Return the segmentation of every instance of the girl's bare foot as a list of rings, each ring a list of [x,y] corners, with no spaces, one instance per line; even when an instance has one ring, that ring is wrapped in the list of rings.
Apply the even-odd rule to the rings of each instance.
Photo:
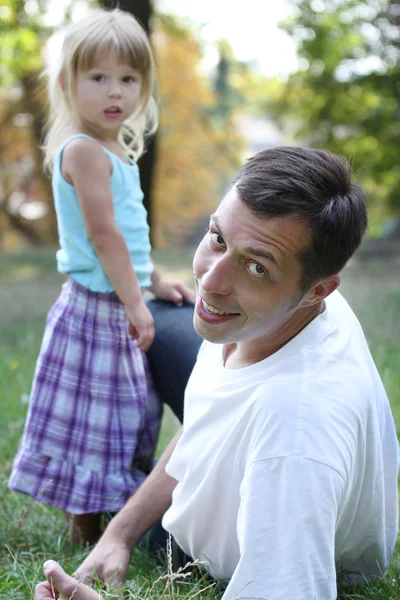
[[[102,596],[78,580],[66,574],[60,565],[55,560],[48,560],[43,567],[47,581],[41,583],[36,586],[35,595],[35,600],[54,600],[54,598],[66,600],[72,597],[76,600],[103,600]]]
[[[102,513],[88,513],[90,514],[74,515],[68,514],[67,518],[69,522],[69,537],[74,544],[85,543],[92,545],[96,544],[100,537],[102,532],[101,527],[101,521]]]

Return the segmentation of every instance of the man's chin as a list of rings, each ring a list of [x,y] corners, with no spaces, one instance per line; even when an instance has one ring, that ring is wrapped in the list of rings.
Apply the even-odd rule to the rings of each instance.
[[[198,315],[194,316],[193,324],[196,331],[203,339],[212,343],[221,344],[231,342],[230,337],[228,332],[224,331],[222,327],[214,324],[207,323],[201,319]]]

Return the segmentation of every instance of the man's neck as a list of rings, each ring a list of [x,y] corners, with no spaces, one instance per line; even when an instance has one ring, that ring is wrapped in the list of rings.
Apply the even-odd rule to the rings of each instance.
[[[325,302],[323,302],[311,307],[298,310],[279,330],[262,338],[255,339],[243,342],[228,344],[224,345],[223,353],[224,365],[226,369],[233,370],[243,368],[257,363],[274,354],[300,333],[307,325],[325,310]]]

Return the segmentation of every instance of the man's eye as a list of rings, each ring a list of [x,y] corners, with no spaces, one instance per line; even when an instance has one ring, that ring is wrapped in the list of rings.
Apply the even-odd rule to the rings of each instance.
[[[251,274],[256,276],[259,277],[263,277],[267,275],[266,270],[261,265],[257,263],[251,262],[252,263],[248,263],[248,268]]]
[[[219,246],[223,246],[225,243],[223,238],[216,232],[211,232],[211,238],[213,243]]]

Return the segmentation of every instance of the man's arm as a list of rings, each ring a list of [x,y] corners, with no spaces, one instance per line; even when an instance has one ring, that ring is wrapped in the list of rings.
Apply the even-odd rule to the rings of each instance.
[[[131,552],[134,546],[148,529],[160,520],[171,504],[172,500],[172,493],[177,483],[175,479],[167,474],[165,470],[166,465],[181,435],[181,428],[168,446],[157,464],[146,480],[115,517],[110,522],[98,543],[86,559],[76,571],[74,575],[85,580],[92,578],[92,572],[96,572],[99,578],[104,581],[123,581],[129,564]]]

